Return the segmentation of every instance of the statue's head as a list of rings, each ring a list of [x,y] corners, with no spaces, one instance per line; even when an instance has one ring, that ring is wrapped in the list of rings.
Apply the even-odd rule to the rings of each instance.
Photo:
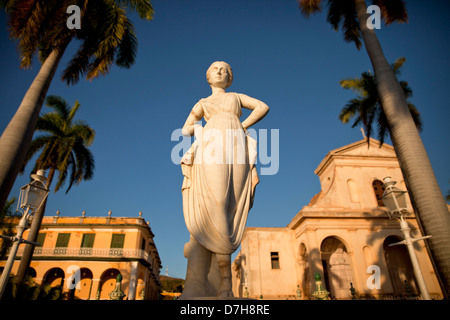
[[[206,76],[208,83],[212,86],[217,86],[222,87],[225,89],[229,87],[232,83],[233,79],[233,75],[231,67],[228,63],[221,61],[213,62],[206,72]]]

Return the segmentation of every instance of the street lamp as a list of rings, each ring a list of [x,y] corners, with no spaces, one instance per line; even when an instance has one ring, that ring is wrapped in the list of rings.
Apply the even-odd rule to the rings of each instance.
[[[23,233],[28,227],[28,219],[37,211],[38,211],[48,195],[49,191],[45,186],[46,179],[44,170],[38,170],[36,174],[32,174],[31,177],[33,181],[22,187],[20,190],[17,212],[20,209],[24,210],[22,217],[17,228],[17,235],[14,237],[0,235],[1,238],[7,239],[13,241],[9,256],[0,279],[0,300],[2,299],[5,291],[11,270],[20,244],[23,243],[27,243],[40,246],[39,243],[29,241],[22,238]]]
[[[383,203],[388,208],[388,214],[390,219],[399,218],[400,222],[401,230],[404,235],[405,240],[391,244],[388,246],[406,245],[410,256],[415,276],[419,286],[420,291],[424,300],[431,300],[415,253],[413,243],[417,241],[426,239],[432,236],[427,236],[416,238],[411,238],[410,233],[410,229],[403,216],[409,213],[406,207],[406,194],[407,192],[395,187],[396,181],[391,180],[391,177],[387,177],[383,179],[384,181],[384,187],[386,188],[382,196]]]
[[[404,214],[408,214],[409,213],[407,209],[406,200],[406,196],[404,195],[408,192],[402,190],[397,187],[395,187],[396,181],[391,180],[391,177],[383,178],[384,182],[383,186],[386,188],[382,196],[383,204],[389,209],[388,214],[390,219],[400,217]]]

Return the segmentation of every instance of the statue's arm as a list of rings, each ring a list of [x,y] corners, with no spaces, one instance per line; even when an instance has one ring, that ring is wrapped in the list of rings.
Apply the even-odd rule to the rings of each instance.
[[[197,124],[195,123],[199,121],[202,119],[203,115],[203,108],[201,104],[197,103],[193,108],[190,113],[182,129],[182,134],[186,136],[192,136],[194,133],[195,127]]]
[[[246,129],[251,126],[255,124],[265,117],[269,111],[269,107],[263,102],[243,94],[239,94],[240,102],[241,100],[242,107],[253,110],[249,116],[242,122],[242,126]]]

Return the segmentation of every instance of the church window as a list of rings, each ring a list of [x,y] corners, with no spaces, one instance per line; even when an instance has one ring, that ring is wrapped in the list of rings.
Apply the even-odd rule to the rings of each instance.
[[[383,182],[379,180],[374,180],[372,184],[373,189],[377,200],[378,206],[384,206],[383,199],[382,201],[382,196],[385,190],[385,187],[383,186]]]
[[[278,252],[271,252],[271,265],[272,269],[280,269],[279,259],[279,255]]]

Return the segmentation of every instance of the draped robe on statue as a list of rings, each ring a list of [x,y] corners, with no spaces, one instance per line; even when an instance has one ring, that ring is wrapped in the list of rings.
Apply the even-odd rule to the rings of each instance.
[[[190,233],[199,243],[212,252],[222,254],[231,254],[239,247],[244,231],[249,210],[252,206],[255,187],[259,181],[255,166],[256,158],[256,140],[245,134],[239,118],[242,113],[240,100],[237,93],[225,93],[220,95],[213,95],[199,101],[203,109],[203,116],[206,122],[205,128],[197,127],[195,135],[196,139],[189,150],[183,157],[181,161],[181,166],[184,177],[182,188],[183,208],[185,222]]]

